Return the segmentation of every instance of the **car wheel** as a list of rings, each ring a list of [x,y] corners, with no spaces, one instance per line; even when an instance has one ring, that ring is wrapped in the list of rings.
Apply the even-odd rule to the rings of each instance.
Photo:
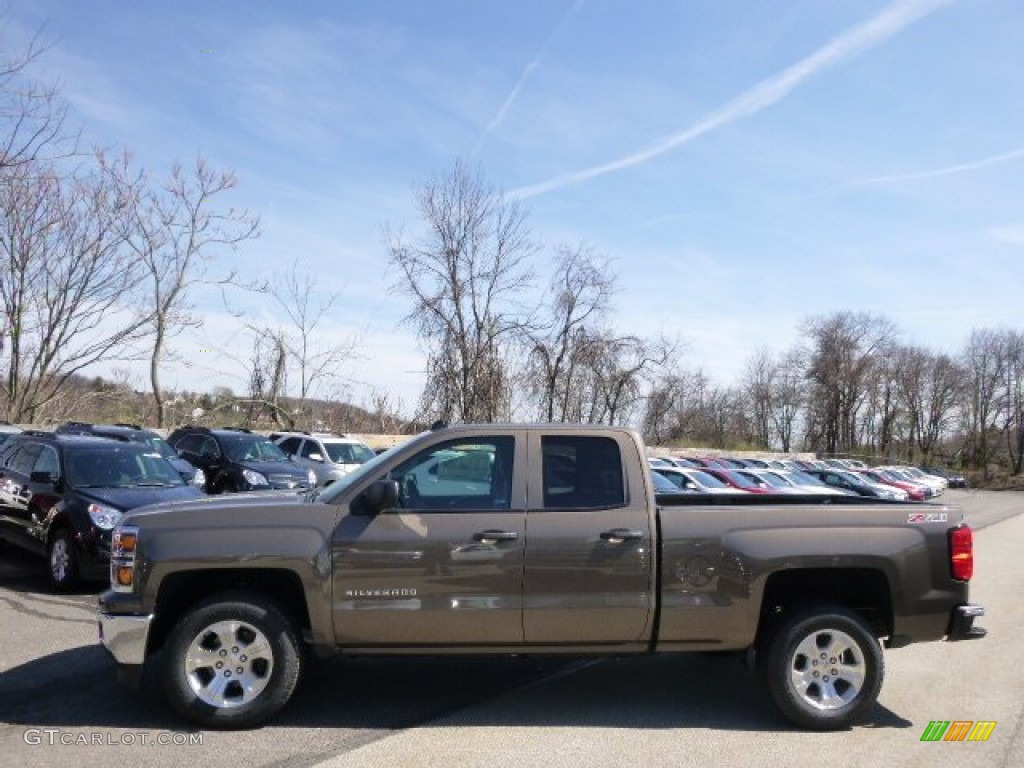
[[[58,591],[68,591],[77,587],[80,581],[78,553],[69,529],[64,528],[56,531],[48,545],[48,556],[50,579],[52,586]]]
[[[275,603],[254,593],[236,592],[215,596],[196,605],[176,625],[164,650],[162,675],[165,694],[173,708],[190,721],[207,727],[238,728],[254,726],[266,720],[283,708],[296,688],[302,667],[301,647],[295,627]]]
[[[848,727],[877,701],[884,675],[884,662],[880,644],[862,617],[835,606],[819,606],[805,609],[778,624],[770,634],[762,658],[762,671],[772,697],[784,716],[797,725],[811,730],[834,730]]]

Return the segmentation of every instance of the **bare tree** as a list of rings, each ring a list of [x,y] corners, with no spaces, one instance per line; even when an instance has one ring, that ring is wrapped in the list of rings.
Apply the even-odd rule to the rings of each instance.
[[[540,418],[550,422],[567,420],[570,410],[570,401],[577,386],[581,366],[592,353],[591,346],[598,340],[587,330],[600,326],[606,314],[614,283],[606,261],[597,257],[582,245],[574,249],[563,248],[559,251],[551,285],[545,302],[546,310],[537,330],[532,330],[527,333],[529,351],[526,376],[529,388],[537,399]]]
[[[7,419],[33,421],[75,373],[96,362],[132,356],[131,342],[139,340],[146,316],[134,307],[131,298],[141,276],[136,262],[131,258],[122,236],[122,218],[131,201],[123,186],[113,182],[102,154],[97,156],[97,167],[65,178],[51,162],[25,161],[3,170],[4,182],[0,187],[0,293],[6,324],[3,333],[6,340],[7,374],[3,389]]]
[[[427,231],[421,241],[412,244],[393,232],[387,236],[390,262],[400,272],[399,287],[412,298],[414,307],[406,320],[414,324],[427,354],[427,381],[420,408],[432,418],[488,422],[507,416],[510,409],[508,350],[522,326],[522,313],[516,302],[531,278],[526,259],[535,251],[525,226],[525,215],[516,204],[506,201],[460,163],[445,177],[426,184],[418,193],[419,208]]]
[[[810,346],[807,375],[810,382],[809,404],[817,434],[811,436],[815,448],[829,453],[848,452],[856,446],[858,414],[868,395],[869,376],[879,357],[883,355],[896,336],[895,326],[888,319],[866,313],[856,313],[845,311],[826,316],[812,318],[805,322],[802,331]]]
[[[0,56],[0,177],[8,169],[22,165],[69,156],[75,149],[75,137],[66,132],[67,103],[60,95],[58,86],[44,84],[33,80],[28,73],[30,66],[46,49],[37,33],[22,52]]]
[[[324,342],[323,322],[332,320],[331,310],[341,298],[341,293],[319,293],[315,291],[317,281],[309,273],[301,274],[294,261],[289,271],[275,280],[270,294],[288,319],[288,323],[278,334],[298,375],[298,408],[305,408],[307,399],[314,393],[318,385],[341,377],[341,367],[353,358],[359,343],[357,336],[352,334],[331,343]]]
[[[123,232],[144,271],[147,288],[144,298],[151,341],[150,355],[150,381],[154,398],[157,424],[162,427],[165,419],[163,394],[160,377],[161,366],[168,354],[167,342],[186,328],[201,325],[203,321],[193,313],[192,292],[197,285],[242,286],[235,270],[214,276],[210,274],[210,264],[221,249],[236,249],[238,244],[258,236],[259,218],[243,210],[219,209],[214,205],[218,197],[234,189],[238,182],[233,172],[213,170],[201,156],[188,172],[176,162],[166,180],[154,186],[143,171],[133,176],[126,155],[120,164],[119,173],[126,189],[138,190],[130,210],[132,215]]]
[[[963,411],[968,439],[972,447],[972,464],[983,469],[985,480],[990,477],[989,464],[992,455],[991,434],[997,434],[1000,386],[1004,376],[1006,363],[1004,346],[998,331],[983,329],[972,332],[962,358],[962,363],[965,370],[965,387],[963,391]]]
[[[962,381],[962,373],[949,357],[920,347],[900,347],[894,355],[893,377],[899,397],[906,411],[910,443],[909,451],[912,459],[915,452],[919,452],[924,460],[930,460],[939,441],[952,422]]]

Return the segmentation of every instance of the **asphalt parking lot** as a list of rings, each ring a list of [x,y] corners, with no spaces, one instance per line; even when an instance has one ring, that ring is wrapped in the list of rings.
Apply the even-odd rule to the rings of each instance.
[[[588,766],[865,766],[1024,766],[1024,677],[1020,587],[1024,580],[1024,494],[951,491],[944,500],[964,507],[978,533],[972,599],[986,605],[989,636],[980,642],[924,644],[887,652],[887,679],[878,705],[867,722],[846,732],[822,734],[797,732],[777,715],[739,657],[701,654],[578,662],[522,659],[334,660],[318,663],[286,711],[270,725],[248,732],[189,731],[168,712],[156,691],[123,689],[113,678],[112,666],[96,642],[93,591],[58,597],[48,591],[41,563],[10,548],[0,552],[0,765],[37,766],[99,763],[178,766],[195,760],[258,766]],[[987,743],[924,743],[920,738],[931,720],[995,721]]]

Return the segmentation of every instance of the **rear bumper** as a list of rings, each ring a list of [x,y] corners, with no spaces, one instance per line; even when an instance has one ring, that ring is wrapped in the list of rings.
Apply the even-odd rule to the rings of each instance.
[[[946,641],[954,641],[978,639],[986,636],[987,632],[984,628],[974,626],[974,620],[979,617],[984,616],[985,612],[983,606],[975,604],[964,604],[953,608],[946,637]]]

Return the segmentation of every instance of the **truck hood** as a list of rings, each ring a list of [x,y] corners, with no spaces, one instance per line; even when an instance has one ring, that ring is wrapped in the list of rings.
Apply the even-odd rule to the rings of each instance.
[[[255,525],[262,521],[272,522],[278,525],[289,521],[296,522],[297,514],[309,510],[313,517],[333,518],[338,512],[337,508],[326,504],[305,502],[305,494],[292,491],[260,491],[248,493],[236,493],[218,496],[207,496],[157,504],[133,511],[122,519],[123,523],[145,526],[166,527],[194,526],[199,527],[222,527],[226,525]]]

